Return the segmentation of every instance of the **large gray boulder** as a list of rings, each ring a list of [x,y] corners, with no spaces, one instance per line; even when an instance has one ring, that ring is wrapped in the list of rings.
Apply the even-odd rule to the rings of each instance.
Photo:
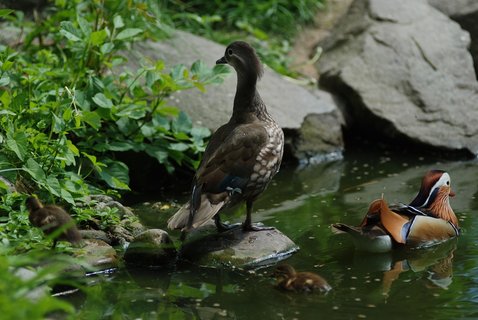
[[[264,75],[258,84],[258,90],[273,117],[285,131],[287,142],[286,150],[294,157],[298,159],[306,159],[321,154],[326,154],[343,151],[343,144],[341,127],[342,123],[341,114],[330,94],[324,91],[304,87],[287,80],[267,67]],[[201,60],[211,67],[215,65],[215,61],[224,55],[225,46],[182,31],[175,31],[170,39],[159,42],[148,41],[136,44],[134,49],[124,53],[129,58],[128,67],[134,70],[138,68],[144,57],[154,60],[161,59],[170,67],[177,64],[182,64],[189,66],[197,60]],[[195,90],[189,90],[175,93],[170,99],[170,104],[177,106],[192,117],[194,124],[207,127],[213,131],[228,121],[232,113],[233,102],[236,86],[236,77],[232,71],[230,76],[220,86],[209,86],[206,93]],[[302,135],[303,123],[307,116],[327,117],[327,121],[315,120],[316,128],[307,127],[307,139]],[[327,133],[324,138],[323,132]]]
[[[321,85],[346,99],[345,116],[348,127],[377,136],[382,135],[396,142],[405,142],[473,155],[478,153],[478,85],[475,77],[472,59],[467,49],[470,42],[469,34],[463,31],[459,25],[432,7],[424,0],[391,1],[387,0],[356,0],[330,37],[323,42],[324,53],[319,62]]]
[[[461,27],[470,33],[471,40],[470,51],[473,57],[476,75],[478,79],[478,5],[478,1],[474,0],[427,0],[430,4],[460,24]]]

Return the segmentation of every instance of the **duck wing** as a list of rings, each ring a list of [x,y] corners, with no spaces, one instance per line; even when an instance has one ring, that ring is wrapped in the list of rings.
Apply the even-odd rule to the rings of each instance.
[[[247,188],[258,154],[267,141],[268,137],[267,131],[262,126],[255,124],[244,124],[236,127],[225,137],[221,144],[217,144],[218,138],[214,139],[212,146],[206,153],[194,179],[191,201],[181,208],[168,222],[168,227],[172,229],[185,229],[196,228],[206,223],[224,207],[230,204],[234,204],[247,196]]]

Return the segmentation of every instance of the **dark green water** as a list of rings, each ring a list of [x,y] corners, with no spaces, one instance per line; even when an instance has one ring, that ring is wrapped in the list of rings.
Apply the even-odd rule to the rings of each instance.
[[[342,161],[300,168],[283,168],[271,185],[256,203],[254,219],[276,227],[298,244],[301,250],[286,261],[301,271],[314,271],[325,277],[333,288],[327,295],[285,293],[274,288],[270,274],[272,267],[251,272],[223,269],[208,269],[184,265],[175,270],[153,269],[122,269],[100,284],[91,288],[92,293],[78,303],[81,318],[96,319],[353,319],[437,319],[478,318],[478,219],[474,218],[478,210],[478,161],[435,163],[429,159],[380,155],[363,157],[359,154],[349,155]],[[360,222],[369,203],[383,194],[388,202],[409,202],[417,193],[423,173],[432,168],[443,169],[450,173],[455,197],[451,199],[451,204],[459,218],[463,234],[459,239],[428,249],[395,252],[391,254],[367,254],[356,252],[350,239],[345,235],[333,235],[329,226],[336,221],[356,225]],[[167,217],[149,218],[149,224],[162,228]],[[230,220],[241,220],[245,217],[241,213]]]

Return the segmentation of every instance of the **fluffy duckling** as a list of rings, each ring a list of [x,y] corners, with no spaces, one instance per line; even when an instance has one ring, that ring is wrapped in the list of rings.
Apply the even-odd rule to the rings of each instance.
[[[276,269],[273,274],[277,280],[277,287],[287,291],[304,292],[308,293],[310,292],[317,291],[325,293],[331,290],[332,288],[325,279],[318,275],[314,273],[308,272],[298,272],[291,266],[287,264],[280,264]]]
[[[35,197],[32,196],[26,199],[26,205],[29,212],[29,220],[32,225],[42,229],[47,236],[60,228],[65,227],[67,228],[53,241],[53,249],[56,245],[58,240],[65,240],[77,246],[81,242],[82,238],[78,230],[74,221],[66,211],[60,207],[53,205],[44,205]]]
[[[359,227],[353,227],[339,223],[331,225],[337,230],[345,232],[351,235],[357,248],[361,250],[373,252],[386,252],[395,247],[405,245],[415,247],[429,246],[449,239],[458,236],[460,232],[458,220],[449,203],[449,197],[454,195],[451,189],[451,179],[447,172],[440,170],[431,170],[424,176],[419,193],[409,205],[400,204],[389,207],[385,199],[379,199],[372,202],[367,213]]]
[[[172,229],[181,229],[185,231],[200,227],[213,217],[218,231],[228,230],[230,227],[221,222],[219,215],[222,210],[244,201],[246,202],[246,218],[242,228],[246,231],[255,231],[272,228],[253,226],[251,216],[254,202],[265,189],[273,177],[279,170],[283,153],[284,139],[283,131],[269,114],[265,105],[256,89],[256,84],[263,72],[262,66],[254,50],[247,42],[237,41],[230,44],[226,49],[224,56],[218,60],[216,64],[228,64],[234,68],[237,74],[237,85],[232,114],[229,122],[220,127],[211,137],[193,181],[192,194],[189,202],[181,208],[168,222],[168,227]]]

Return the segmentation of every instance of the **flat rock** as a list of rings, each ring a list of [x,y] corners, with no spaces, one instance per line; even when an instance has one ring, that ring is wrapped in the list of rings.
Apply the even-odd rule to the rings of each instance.
[[[341,114],[331,95],[324,91],[313,88],[304,87],[287,80],[267,67],[264,75],[258,83],[258,90],[273,117],[285,131],[287,143],[296,145],[285,149],[290,151],[292,156],[298,159],[319,153],[342,152],[343,144],[341,127],[342,121]],[[215,43],[204,38],[180,31],[175,31],[171,38],[160,42],[147,41],[136,44],[134,49],[124,53],[128,58],[128,68],[135,70],[140,66],[140,62],[146,57],[153,60],[161,59],[170,67],[177,64],[182,64],[189,66],[197,60],[201,60],[211,67],[215,65],[215,61],[224,55],[225,46]],[[205,93],[195,90],[188,90],[174,93],[169,102],[190,115],[195,124],[207,127],[213,131],[228,121],[231,115],[236,86],[236,77],[231,70],[231,75],[225,79],[224,83],[218,86],[208,86]],[[318,129],[317,134],[313,135],[317,139],[312,149],[300,144],[305,140],[300,138],[302,126],[305,118],[310,115],[326,115],[328,119],[326,126]],[[323,143],[319,133],[326,130],[335,137]],[[332,140],[334,144],[330,144]]]
[[[475,104],[478,99],[478,85],[474,72],[472,58],[468,50],[470,42],[469,34],[461,29],[459,25],[428,4],[425,0],[390,1],[386,0],[355,0],[348,12],[338,24],[332,35],[321,43],[324,52],[318,64],[321,73],[320,84],[346,100],[345,111],[346,125],[353,135],[364,132],[372,136],[381,136],[401,144],[405,143],[463,154],[470,157],[478,154],[478,109]]]
[[[202,266],[214,267],[226,265],[226,266],[242,268],[256,268],[266,265],[273,264],[288,257],[299,249],[295,243],[277,229],[247,232],[243,232],[240,227],[221,233],[217,233],[214,226],[207,226],[200,232],[200,236],[192,235],[184,244],[180,252],[181,259],[185,259]]]

